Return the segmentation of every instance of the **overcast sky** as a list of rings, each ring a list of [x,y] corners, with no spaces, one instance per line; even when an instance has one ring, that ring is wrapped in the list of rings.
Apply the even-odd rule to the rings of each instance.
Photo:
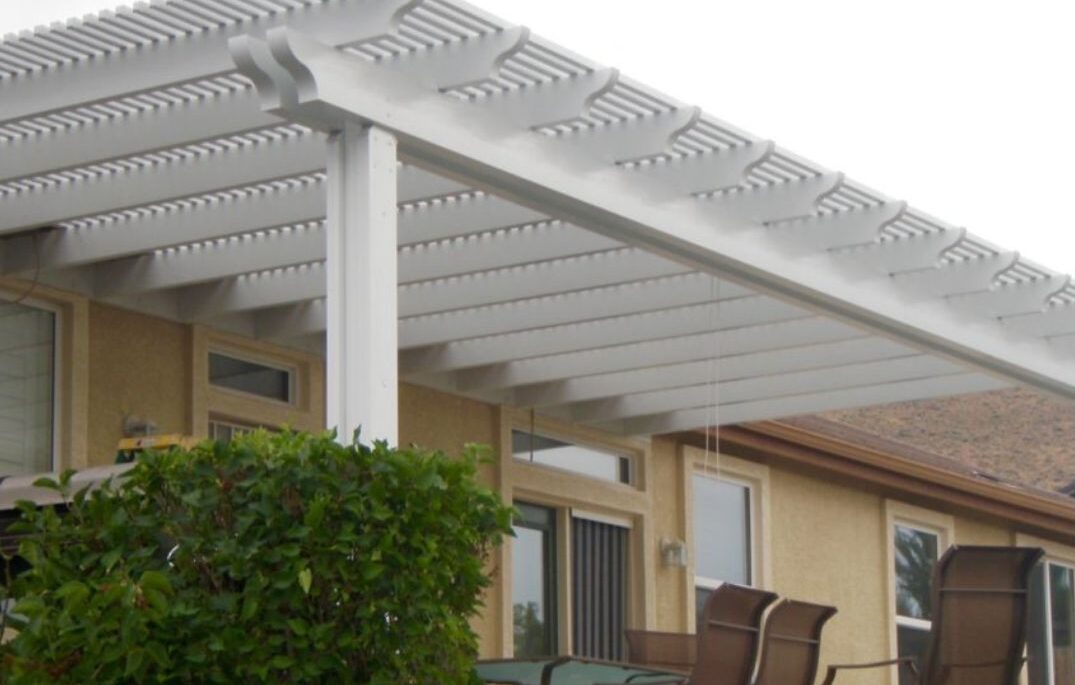
[[[1075,273],[1075,220],[1069,208],[1075,174],[1075,92],[1073,88],[1075,3],[1059,0],[897,0],[876,3],[868,0],[662,0],[653,3],[616,0],[476,0],[475,4],[506,19],[526,25],[543,36],[725,120],[877,190],[1065,273]],[[0,10],[0,32],[16,31],[117,5],[103,0],[40,0],[16,3],[7,1]]]

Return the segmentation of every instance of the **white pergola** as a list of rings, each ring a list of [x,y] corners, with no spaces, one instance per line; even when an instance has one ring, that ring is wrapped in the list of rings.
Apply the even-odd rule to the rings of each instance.
[[[1018,382],[1075,399],[1075,286],[1059,275],[875,192],[463,3],[443,0],[166,0],[6,38],[0,47],[0,271],[32,278],[122,306],[327,353],[329,424],[395,440],[397,378],[629,434],[652,434],[856,406],[999,388]]]

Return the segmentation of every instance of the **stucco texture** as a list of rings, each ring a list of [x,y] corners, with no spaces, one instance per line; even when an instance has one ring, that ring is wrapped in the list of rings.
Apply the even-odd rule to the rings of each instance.
[[[839,613],[827,624],[823,636],[821,664],[872,661],[888,658],[886,557],[884,548],[886,535],[882,501],[879,497],[820,479],[774,469],[770,473],[772,528],[771,533],[773,590],[784,596],[837,607]],[[881,685],[888,682],[883,671],[840,676],[849,685]]]
[[[89,345],[88,461],[91,466],[113,463],[117,445],[123,434],[124,418],[130,414],[155,422],[159,433],[190,433],[190,327],[180,324],[91,302],[89,316]]]
[[[449,454],[458,454],[467,443],[480,443],[498,450],[500,439],[500,413],[497,407],[445,393],[401,383],[399,392],[400,412],[400,444],[412,444],[426,448],[442,450]],[[502,614],[500,556],[495,554],[487,569],[495,582],[483,595],[484,611],[472,620],[471,625],[479,637],[479,654],[484,657],[498,656],[501,649],[501,628],[499,618]],[[480,475],[481,480],[490,487],[496,487],[498,463],[483,465]]]

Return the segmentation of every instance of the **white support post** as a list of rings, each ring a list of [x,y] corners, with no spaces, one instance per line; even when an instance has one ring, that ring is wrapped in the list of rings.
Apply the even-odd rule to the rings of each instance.
[[[339,442],[349,445],[356,429],[361,428],[362,441],[385,440],[394,447],[398,442],[397,280],[397,161],[395,136],[385,131],[350,121],[330,136],[327,172],[326,267],[327,346],[326,383],[326,424],[337,429]]]

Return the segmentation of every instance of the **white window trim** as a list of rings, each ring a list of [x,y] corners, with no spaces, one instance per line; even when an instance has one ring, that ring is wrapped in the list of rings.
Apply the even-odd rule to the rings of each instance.
[[[695,574],[695,565],[697,545],[694,529],[694,501],[693,478],[696,474],[747,487],[749,491],[750,503],[749,535],[751,558],[750,568],[751,586],[763,589],[772,588],[771,557],[770,471],[768,466],[724,454],[710,452],[691,446],[682,446],[687,470],[685,474],[685,492],[689,493],[684,502],[687,544],[690,551],[686,577],[689,581],[686,596],[686,624],[692,631],[696,621],[695,588],[717,589],[724,581]]]
[[[1075,570],[1075,548],[1031,535],[1017,532],[1015,539],[1016,546],[1025,547],[1040,547],[1045,551],[1045,555],[1042,559],[1043,562],[1060,566]],[[1052,648],[1052,620],[1046,622],[1046,631],[1048,643],[1050,648],[1046,650],[1050,676],[1054,671]],[[1024,664],[1020,678],[1020,682],[1025,685],[1029,682],[1028,670]],[[1047,598],[1051,591],[1051,580],[1046,567],[1045,587]],[[1051,605],[1047,602],[1046,606],[1051,613]]]
[[[236,395],[242,397],[289,407],[294,407],[298,405],[298,391],[299,387],[298,378],[299,370],[295,365],[243,352],[238,352],[229,347],[212,344],[208,348],[206,356],[208,370],[209,358],[214,354],[284,372],[288,377],[288,397],[286,401],[213,383],[211,378],[206,378],[206,382],[213,391]]]
[[[593,476],[577,470],[542,463],[517,456],[512,449],[511,458],[518,462],[529,464],[537,468],[548,469],[593,481],[638,490],[638,456],[635,450],[620,449],[601,443],[596,443],[560,432],[539,427],[532,428],[520,425],[514,425],[511,430],[511,438],[514,439],[514,433],[519,432],[553,440],[615,458],[628,460],[628,481],[626,482]]]
[[[692,476],[699,476],[717,481],[742,487],[747,489],[749,513],[747,534],[750,560],[749,574],[751,586],[756,586],[758,578],[757,547],[757,538],[758,528],[756,512],[757,508],[756,503],[760,494],[757,482],[726,473],[719,474],[696,468]],[[694,586],[715,590],[724,584],[723,580],[694,573]]]
[[[898,626],[906,626],[928,631],[932,625],[932,621],[900,616],[896,606],[895,529],[897,525],[937,535],[938,539],[938,560],[955,540],[954,516],[894,500],[885,500],[885,556],[886,562],[889,645],[890,653],[894,656],[898,654]],[[899,685],[899,669],[891,668],[889,677],[891,685]]]
[[[64,308],[60,303],[32,297],[16,303],[34,309],[52,313],[54,322],[51,379],[52,392],[51,403],[51,441],[49,459],[47,470],[51,472],[59,472],[61,467],[59,455],[63,434],[62,425],[66,419],[64,412],[61,394],[66,386],[62,378],[65,371],[63,352],[65,331]],[[12,300],[4,298],[6,303],[15,304]]]

